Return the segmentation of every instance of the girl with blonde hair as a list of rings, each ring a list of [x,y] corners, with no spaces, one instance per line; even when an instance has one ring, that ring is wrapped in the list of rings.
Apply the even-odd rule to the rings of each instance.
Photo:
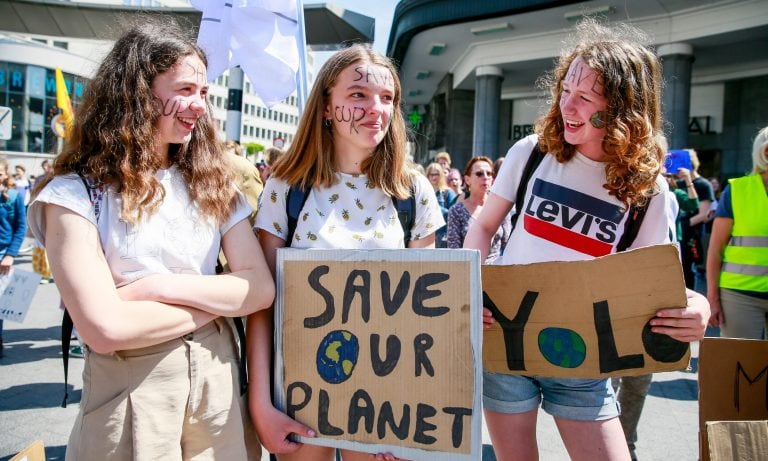
[[[390,60],[365,45],[354,45],[335,54],[322,67],[310,95],[293,143],[276,165],[265,186],[256,223],[259,239],[270,267],[274,274],[277,248],[288,246],[295,248],[328,248],[351,249],[404,248],[404,234],[393,199],[401,200],[413,195],[415,200],[415,217],[408,244],[409,249],[434,247],[436,229],[444,225],[433,190],[426,178],[409,168],[406,157],[406,132],[401,108],[401,88],[397,73]],[[248,319],[249,366],[252,378],[249,391],[251,413],[264,446],[283,460],[333,460],[333,448],[299,444],[289,439],[291,433],[312,438],[313,431],[274,408],[270,392],[272,321],[270,312],[259,312]],[[287,198],[291,187],[309,191],[292,235],[288,231]],[[369,455],[342,450],[344,460],[369,459]],[[389,459],[392,455],[377,455]]]

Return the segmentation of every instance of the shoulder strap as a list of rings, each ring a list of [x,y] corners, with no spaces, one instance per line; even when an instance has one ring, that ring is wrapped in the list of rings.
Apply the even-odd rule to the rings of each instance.
[[[286,209],[288,221],[288,227],[286,237],[286,247],[290,246],[295,232],[300,213],[308,197],[311,187],[306,189],[302,188],[298,182],[290,187],[286,201]]]
[[[309,195],[310,189],[304,189],[297,183],[290,187],[286,201],[286,208],[288,223],[288,227],[286,237],[286,246],[290,246],[298,222],[299,216]],[[412,184],[410,197],[403,199],[391,198],[398,214],[398,218],[404,233],[404,242],[406,249],[411,238],[411,230],[415,222],[415,214],[416,204],[414,187]]]
[[[404,243],[406,249],[408,245],[411,239],[411,230],[415,223],[415,212],[416,208],[415,187],[412,182],[410,193],[410,196],[405,199],[398,199],[393,196],[393,202],[397,212],[398,216],[404,235]]]
[[[624,226],[624,231],[617,245],[616,252],[622,252],[631,246],[638,234],[649,205],[650,199],[644,203],[646,204],[636,206],[631,206],[628,212],[629,214]]]
[[[61,330],[62,356],[64,372],[64,396],[61,406],[66,409],[68,398],[68,371],[69,351],[72,333],[74,328],[72,319],[65,305],[62,321]],[[102,192],[97,186],[91,186],[83,175],[78,173],[79,176],[85,187],[94,210],[97,222],[100,215],[101,207],[100,203]]]
[[[544,158],[546,153],[541,150],[537,141],[533,148],[524,168],[522,174],[516,194],[515,205],[515,212],[511,218],[511,227],[510,234],[514,229],[517,221],[522,209],[523,209],[525,197],[527,190],[527,185],[534,172],[538,167]]]

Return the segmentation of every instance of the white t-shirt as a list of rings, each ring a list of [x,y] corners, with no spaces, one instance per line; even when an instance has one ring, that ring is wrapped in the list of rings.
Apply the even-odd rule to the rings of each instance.
[[[157,211],[150,216],[144,216],[139,224],[132,225],[120,219],[121,205],[120,195],[107,188],[99,203],[101,207],[98,222],[86,188],[80,177],[75,174],[56,177],[40,192],[29,208],[29,222],[32,233],[44,246],[46,226],[43,203],[50,203],[64,207],[86,218],[97,227],[106,259],[117,287],[121,286],[151,274],[166,273],[179,273],[209,275],[214,274],[222,236],[238,222],[248,217],[252,210],[238,191],[239,202],[229,219],[217,228],[213,221],[202,217],[194,203],[190,200],[186,183],[177,168],[173,167],[158,171],[155,176],[165,189],[165,197]]]
[[[624,205],[603,188],[606,179],[604,163],[592,160],[577,152],[571,160],[560,164],[553,155],[546,155],[529,181],[522,210],[502,257],[496,260],[496,264],[525,264],[537,262],[586,260],[616,252],[616,247],[623,233],[627,213],[623,211]],[[667,184],[660,175],[656,182],[660,192],[652,197],[638,234],[630,248],[635,248],[669,242],[670,229],[674,229],[674,221],[670,222],[667,213],[669,197]],[[531,134],[511,147],[490,192],[514,203],[524,167],[539,136]]]
[[[343,173],[336,173],[337,182],[328,188],[312,187],[299,217],[291,246],[295,248],[326,248],[357,249],[404,248],[404,234],[392,198],[369,182],[366,175],[355,175]],[[255,226],[282,239],[287,240],[288,220],[286,202],[290,186],[284,181],[271,176],[265,185],[261,198]],[[430,235],[445,224],[432,187],[426,177],[415,173],[414,188],[416,203],[414,226],[411,231],[411,239],[415,241]]]
[[[28,205],[30,198],[30,193],[31,185],[28,179],[21,177],[15,181],[15,187],[20,195],[22,195],[24,201],[24,205]]]

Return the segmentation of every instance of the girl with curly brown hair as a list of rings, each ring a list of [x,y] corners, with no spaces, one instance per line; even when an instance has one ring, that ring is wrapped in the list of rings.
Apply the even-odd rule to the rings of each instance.
[[[272,304],[275,285],[247,218],[251,210],[234,185],[216,135],[207,98],[206,57],[193,38],[172,23],[146,20],[128,30],[115,43],[86,89],[69,142],[54,166],[54,172],[30,206],[30,223],[36,238],[45,245],[60,294],[86,348],[82,403],[67,448],[67,459],[260,459],[260,451],[239,386],[236,342],[229,317],[247,315]],[[231,274],[214,275],[220,247],[228,259]]]
[[[467,235],[464,247],[479,249],[485,258],[492,237],[512,207],[526,162],[537,144],[545,156],[528,181],[523,207],[504,253],[496,264],[525,264],[538,262],[586,260],[616,252],[631,205],[647,204],[647,212],[631,248],[668,242],[670,224],[666,217],[667,186],[660,174],[664,153],[657,141],[661,130],[661,71],[658,57],[641,43],[636,30],[626,26],[611,30],[590,19],[578,25],[578,44],[561,56],[553,73],[543,81],[550,89],[552,102],[548,112],[536,125],[536,133],[520,141],[509,150],[483,211]],[[498,460],[537,459],[536,422],[540,402],[545,411],[553,415],[570,457],[574,459],[629,459],[629,454],[620,422],[615,395],[608,379],[577,379],[503,375],[484,372],[484,412]],[[687,308],[662,309],[651,322],[653,331],[687,342],[702,338],[709,313],[707,300],[691,291]],[[485,327],[495,322],[489,310],[484,310]]]

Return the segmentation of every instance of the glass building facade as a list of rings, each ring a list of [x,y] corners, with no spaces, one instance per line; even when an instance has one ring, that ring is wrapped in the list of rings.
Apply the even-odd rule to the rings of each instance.
[[[9,107],[12,111],[12,139],[0,140],[0,150],[40,153],[53,153],[58,140],[51,127],[52,118],[59,112],[57,104],[55,70],[34,65],[0,61],[0,106]],[[73,107],[77,106],[88,80],[72,74],[64,73],[65,82]]]

